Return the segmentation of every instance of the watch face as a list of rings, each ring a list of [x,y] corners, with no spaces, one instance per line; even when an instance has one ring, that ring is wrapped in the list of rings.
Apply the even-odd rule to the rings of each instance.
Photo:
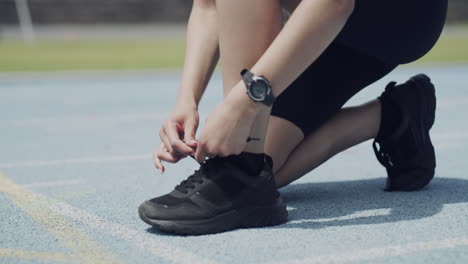
[[[263,100],[266,96],[266,92],[267,94],[268,87],[266,83],[262,81],[255,81],[252,85],[250,91],[251,95],[255,98],[261,100]]]

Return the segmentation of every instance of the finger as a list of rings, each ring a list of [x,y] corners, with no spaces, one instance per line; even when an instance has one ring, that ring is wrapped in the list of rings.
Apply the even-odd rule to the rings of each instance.
[[[185,127],[184,140],[185,144],[193,148],[197,147],[197,142],[195,139],[195,135],[197,127],[197,125],[195,124],[189,124]]]
[[[161,175],[163,172],[164,174],[165,169],[161,162],[162,161],[158,158],[158,154],[157,152],[153,152],[153,160],[155,167],[159,170],[160,170]]]
[[[199,144],[196,150],[195,154],[195,158],[199,163],[203,163],[205,161],[206,155],[206,154],[204,150],[204,146]]]
[[[193,153],[193,149],[185,144],[179,137],[179,132],[178,134],[177,126],[174,124],[168,126],[165,131],[169,141],[171,144],[172,149],[178,152],[186,154],[190,154]]]
[[[163,144],[161,144],[162,153],[163,152],[169,152],[165,145]]]
[[[165,153],[158,153],[157,157],[161,160],[167,162],[171,163],[175,163],[182,159],[186,157],[186,155],[173,155],[167,152],[163,152]]]
[[[161,141],[164,145],[169,153],[173,153],[174,152],[172,148],[168,138],[163,128],[162,130],[161,128],[160,133],[160,137]]]
[[[178,153],[172,154],[168,152],[167,148],[163,145],[162,144],[160,151],[157,153],[158,157],[160,160],[172,163],[176,163],[177,162],[181,159],[185,158],[188,155]]]

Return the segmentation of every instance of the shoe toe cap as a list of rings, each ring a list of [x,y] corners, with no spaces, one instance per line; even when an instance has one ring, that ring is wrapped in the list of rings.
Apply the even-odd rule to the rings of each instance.
[[[163,205],[160,205],[147,200],[140,205],[139,210],[140,215],[144,215],[143,216],[148,218],[157,219],[161,218],[162,215],[164,215],[164,209],[165,209]]]
[[[140,204],[139,211],[140,216],[146,223],[145,218],[149,219],[158,220],[184,220],[199,219],[204,218],[210,216],[208,213],[193,205],[184,203],[174,206],[169,206],[152,202],[148,200]]]

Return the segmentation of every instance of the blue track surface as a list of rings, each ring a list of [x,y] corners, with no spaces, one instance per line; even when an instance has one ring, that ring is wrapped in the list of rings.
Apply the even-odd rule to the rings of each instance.
[[[438,160],[436,179],[423,191],[408,193],[387,193],[382,191],[386,173],[375,158],[369,141],[342,153],[280,192],[289,206],[289,222],[281,226],[269,228],[241,230],[199,237],[179,237],[164,234],[150,228],[137,217],[137,206],[146,199],[166,193],[198,167],[194,161],[187,159],[175,165],[168,165],[164,176],[152,168],[151,153],[159,143],[157,131],[175,101],[179,78],[178,72],[156,73],[49,74],[0,76],[0,263],[327,263],[348,262],[371,263],[468,263],[468,175],[465,170],[468,151],[468,66],[440,66],[423,68],[407,67],[398,69],[353,98],[349,106],[377,97],[390,80],[402,82],[412,75],[423,72],[431,77],[436,86],[438,101],[437,117],[432,133]],[[210,84],[200,109],[202,121],[208,112],[221,98],[221,80],[218,74]]]

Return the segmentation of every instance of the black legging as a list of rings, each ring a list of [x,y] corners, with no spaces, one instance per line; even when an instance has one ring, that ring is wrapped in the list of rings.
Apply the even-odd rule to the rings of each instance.
[[[447,0],[400,0],[387,1],[367,0],[356,0],[354,11],[343,29],[337,37],[318,59],[305,70],[284,92],[277,97],[272,109],[272,115],[283,118],[293,123],[301,129],[305,136],[313,132],[340,110],[347,101],[362,89],[386,75],[399,65],[416,60],[428,52],[436,42],[440,35],[445,21],[447,6]]]

